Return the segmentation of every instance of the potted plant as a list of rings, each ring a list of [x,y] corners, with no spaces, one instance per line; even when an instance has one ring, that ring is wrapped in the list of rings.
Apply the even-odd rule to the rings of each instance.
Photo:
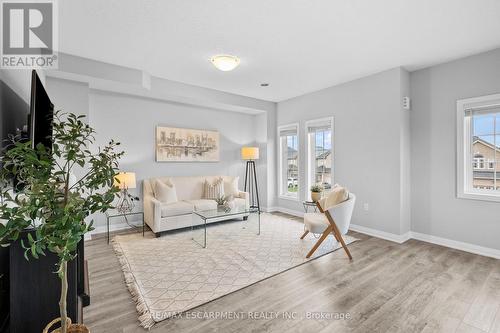
[[[318,184],[314,184],[316,185],[312,185],[310,189],[311,193],[311,198],[313,202],[316,202],[320,200],[321,199],[321,195],[324,189],[322,185]]]
[[[61,321],[60,332],[89,332],[83,325],[71,325],[71,321],[67,316],[66,304],[68,287],[67,276],[67,263],[75,258],[77,245],[86,233],[92,230],[92,222],[86,224],[83,219],[97,212],[104,212],[110,208],[118,190],[112,183],[118,171],[118,161],[124,152],[116,152],[119,143],[111,141],[104,147],[93,150],[95,131],[82,120],[83,116],[62,113],[58,110],[54,115],[52,147],[48,148],[40,144],[33,149],[30,142],[15,141],[2,158],[2,168],[0,172],[0,182],[13,177],[23,184],[23,189],[15,195],[3,189],[1,195],[3,199],[0,209],[0,218],[8,221],[6,225],[0,224],[0,245],[4,246],[18,239],[21,232],[27,229],[31,230],[25,243],[21,238],[21,243],[25,250],[25,258],[32,257],[36,259],[47,251],[54,253],[58,257],[57,273],[61,283],[61,291],[59,304],[60,317],[53,322]],[[74,173],[82,175],[75,179]]]

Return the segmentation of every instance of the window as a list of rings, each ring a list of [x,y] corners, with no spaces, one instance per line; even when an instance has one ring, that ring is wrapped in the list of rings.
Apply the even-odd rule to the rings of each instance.
[[[323,185],[326,194],[331,190],[333,179],[333,118],[325,118],[323,119],[313,120],[306,122],[307,154],[307,189],[316,184]],[[310,199],[310,191],[308,190],[307,198]]]
[[[292,125],[282,126],[278,128],[280,149],[279,177],[280,181],[280,196],[285,198],[298,199],[299,183],[299,152],[298,129],[298,124],[294,124]]]
[[[458,197],[464,198],[500,201],[500,94],[462,100],[457,101],[457,135],[457,173],[457,181]]]

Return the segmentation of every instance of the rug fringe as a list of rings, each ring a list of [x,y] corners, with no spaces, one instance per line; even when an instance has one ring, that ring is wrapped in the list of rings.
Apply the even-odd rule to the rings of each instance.
[[[149,309],[145,301],[140,292],[139,288],[128,263],[124,253],[121,247],[118,242],[113,239],[112,241],[112,245],[115,252],[119,261],[121,268],[124,274],[125,282],[130,293],[131,293],[132,297],[136,304],[136,308],[139,314],[139,320],[142,327],[149,330],[156,324]]]

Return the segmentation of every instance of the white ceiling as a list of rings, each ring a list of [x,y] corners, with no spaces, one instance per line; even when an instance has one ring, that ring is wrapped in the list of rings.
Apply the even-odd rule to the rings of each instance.
[[[271,101],[279,101],[398,66],[412,70],[500,47],[500,0],[243,0],[165,0],[161,1],[133,0],[59,0],[60,51],[116,64],[145,70],[155,76]],[[241,65],[233,72],[221,72],[215,69],[209,61],[210,56],[221,53],[235,54],[241,58]],[[270,83],[269,87],[259,87],[262,82]]]

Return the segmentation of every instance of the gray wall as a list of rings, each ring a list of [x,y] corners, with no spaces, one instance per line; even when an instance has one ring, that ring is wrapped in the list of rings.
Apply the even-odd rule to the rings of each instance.
[[[0,69],[0,79],[6,83],[15,93],[28,103],[30,102],[31,80],[31,71],[29,70]],[[44,79],[42,74],[42,81]]]
[[[412,196],[412,230],[418,232],[496,249],[500,249],[500,203],[456,199],[456,101],[460,99],[500,93],[500,48],[493,51],[420,70],[411,74],[411,93],[413,100],[411,115]]]
[[[300,122],[299,139],[301,155],[305,154],[304,126],[305,121],[329,116],[333,116],[335,120],[334,137],[334,182],[344,185],[358,196],[352,223],[363,226],[400,235],[402,228],[400,224],[402,211],[400,192],[405,185],[401,183],[401,154],[400,137],[402,133],[402,112],[401,108],[402,80],[406,77],[402,69],[398,68],[384,72],[278,103],[278,125]],[[305,158],[301,158],[299,168],[299,184],[300,188],[299,201],[293,201],[285,199],[278,199],[278,206],[300,212],[302,208],[301,200],[305,199],[308,189],[305,188]],[[364,203],[369,203],[369,210],[365,211],[363,207]],[[409,206],[405,208],[409,213]]]
[[[126,152],[120,163],[120,169],[136,172],[138,182],[146,178],[161,176],[229,175],[239,175],[241,187],[243,184],[244,164],[240,156],[240,148],[244,145],[253,144],[255,140],[254,121],[255,116],[238,113],[205,109],[185,105],[138,98],[122,95],[102,93],[91,91],[89,105],[91,124],[97,132],[97,144],[104,145],[110,137],[122,143],[122,147]],[[172,163],[159,163],[155,161],[155,151],[154,147],[156,126],[161,124],[167,126],[219,130],[221,143],[220,162]]]

